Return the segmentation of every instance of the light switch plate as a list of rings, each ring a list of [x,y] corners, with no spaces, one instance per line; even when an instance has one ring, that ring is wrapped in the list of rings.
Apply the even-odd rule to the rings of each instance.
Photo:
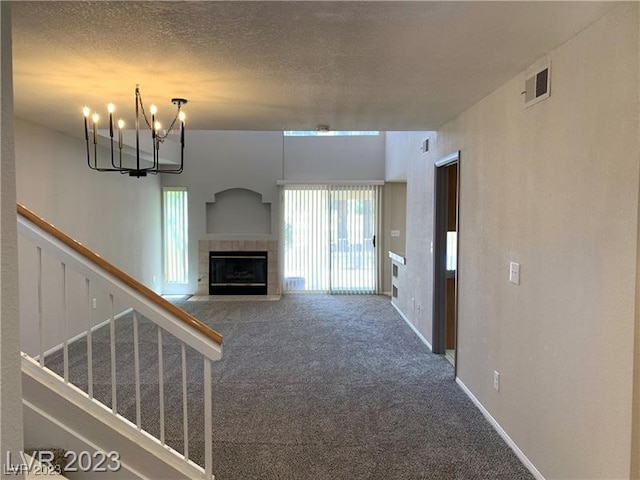
[[[514,284],[519,285],[520,283],[520,264],[515,262],[510,262],[509,281]]]
[[[391,237],[400,237],[400,231],[398,230],[391,230]]]

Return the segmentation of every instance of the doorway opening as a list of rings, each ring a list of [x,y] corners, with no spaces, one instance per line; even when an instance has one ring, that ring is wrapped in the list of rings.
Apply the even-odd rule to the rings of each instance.
[[[433,353],[442,354],[455,366],[457,358],[457,338],[458,320],[457,316],[458,276],[459,185],[460,171],[459,164],[460,157],[459,151],[435,161],[435,198],[434,259],[434,292],[433,315]]]

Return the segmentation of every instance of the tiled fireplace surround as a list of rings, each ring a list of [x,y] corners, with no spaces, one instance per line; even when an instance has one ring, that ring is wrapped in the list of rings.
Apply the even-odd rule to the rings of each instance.
[[[268,274],[267,295],[276,295],[280,293],[279,271],[278,244],[278,240],[199,240],[198,286],[197,295],[209,295],[209,253],[212,251],[268,251],[268,263],[267,270]]]

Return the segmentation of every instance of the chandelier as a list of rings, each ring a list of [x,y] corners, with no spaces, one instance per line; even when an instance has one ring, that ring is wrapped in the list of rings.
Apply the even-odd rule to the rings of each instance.
[[[90,169],[102,172],[118,172],[137,178],[159,173],[178,174],[183,172],[185,136],[185,114],[180,108],[188,102],[184,98],[174,98],[170,101],[177,106],[176,115],[167,129],[162,130],[162,125],[156,120],[157,108],[154,104],[149,109],[151,116],[150,121],[147,115],[138,86],[135,87],[135,166],[128,166],[122,162],[124,120],[119,119],[114,126],[114,118],[115,106],[110,102],[107,107],[110,144],[110,164],[108,160],[98,161],[98,131],[99,115],[96,111],[91,115],[91,110],[87,105],[83,108],[85,136],[87,152],[87,162]],[[159,158],[160,146],[172,131],[179,120],[180,150],[180,164],[175,166],[160,166]],[[150,133],[152,149],[151,165],[141,164],[140,145],[140,111]],[[117,155],[114,149],[114,143],[117,143]],[[90,130],[93,134],[90,141]]]

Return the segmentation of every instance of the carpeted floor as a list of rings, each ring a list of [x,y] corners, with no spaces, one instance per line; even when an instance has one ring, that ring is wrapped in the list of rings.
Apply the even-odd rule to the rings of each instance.
[[[181,307],[225,336],[223,360],[214,363],[214,471],[218,480],[280,479],[293,480],[419,479],[502,480],[533,479],[531,475],[455,383],[451,366],[443,357],[431,354],[391,306],[387,296],[336,296],[332,295],[284,295],[280,301],[264,302],[177,302]],[[140,326],[142,396],[145,407],[142,418],[143,427],[158,435],[157,336],[155,326],[143,320]],[[183,441],[180,347],[173,339],[164,338],[167,417],[166,442],[181,452]],[[130,317],[116,321],[117,353],[118,412],[135,421],[132,330]],[[202,366],[198,355],[188,351],[189,456],[202,462]],[[96,332],[93,338],[95,396],[110,406],[109,328]],[[86,342],[79,341],[70,348],[70,377],[86,389]],[[61,354],[49,356],[46,364],[56,371],[61,371]]]

